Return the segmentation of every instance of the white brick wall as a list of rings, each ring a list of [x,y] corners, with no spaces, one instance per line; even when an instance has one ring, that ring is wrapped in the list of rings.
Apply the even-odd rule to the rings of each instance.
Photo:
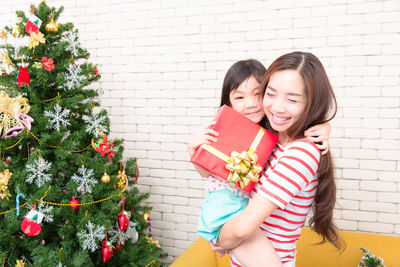
[[[126,156],[137,156],[141,174],[138,187],[152,195],[148,201],[154,208],[152,214],[153,233],[170,255],[166,262],[171,262],[198,237],[195,232],[199,210],[204,194],[204,182],[190,164],[186,149],[187,137],[212,118],[219,103],[220,90],[225,72],[237,60],[256,57],[267,66],[278,56],[289,51],[298,50],[310,51],[320,57],[330,77],[338,99],[339,112],[332,124],[331,145],[337,168],[338,200],[335,219],[341,229],[400,235],[400,86],[400,2],[387,0],[261,1],[229,1],[117,0],[46,0],[51,5],[66,7],[61,22],[72,21],[79,29],[81,40],[92,55],[90,61],[98,64],[102,79],[99,85],[105,91],[100,103],[110,112],[113,136],[125,138]],[[39,0],[16,0],[12,1],[0,1],[0,26],[15,25],[14,11],[20,9],[28,11],[31,1],[38,5]]]

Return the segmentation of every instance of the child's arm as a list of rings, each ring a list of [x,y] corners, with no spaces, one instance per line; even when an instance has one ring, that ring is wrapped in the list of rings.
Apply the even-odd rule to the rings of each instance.
[[[315,143],[318,148],[322,151],[322,155],[325,155],[329,150],[329,144],[328,142],[331,128],[329,122],[324,123],[316,125],[306,130],[304,134],[307,139]]]
[[[210,128],[210,126],[214,124],[216,122],[212,122],[204,127],[204,128],[197,133],[193,135],[189,138],[187,143],[190,156],[191,158],[194,153],[194,152],[200,145],[205,144],[211,144],[211,142],[216,142],[217,140],[215,136],[218,136],[218,132],[217,132]],[[195,164],[194,165],[195,169],[199,172],[200,175],[204,177],[208,177],[210,175],[207,171],[200,167]]]

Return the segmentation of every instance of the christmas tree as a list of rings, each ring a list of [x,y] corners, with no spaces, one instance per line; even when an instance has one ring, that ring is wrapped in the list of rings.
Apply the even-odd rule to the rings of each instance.
[[[72,23],[58,24],[58,19],[64,8],[51,8],[43,0],[38,7],[32,6],[28,15],[21,11],[16,12],[18,19],[16,26],[6,27],[0,33],[0,126],[0,146],[2,161],[0,168],[0,263],[5,266],[69,266],[161,266],[159,259],[166,256],[157,241],[151,237],[150,207],[140,203],[149,196],[142,194],[133,185],[137,182],[138,172],[135,158],[123,161],[122,140],[109,140],[110,123],[106,110],[101,110],[97,100],[98,92],[87,87],[100,78],[96,65],[88,62],[89,54],[80,44],[77,30]]]

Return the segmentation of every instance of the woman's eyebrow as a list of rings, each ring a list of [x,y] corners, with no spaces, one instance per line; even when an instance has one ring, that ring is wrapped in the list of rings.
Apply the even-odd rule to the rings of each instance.
[[[303,94],[295,93],[288,93],[288,95],[292,96],[296,96],[301,97],[302,95]]]
[[[302,96],[302,94],[290,92],[289,91],[288,95],[293,96],[303,97]],[[268,85],[267,88],[275,92],[278,91],[276,89]]]

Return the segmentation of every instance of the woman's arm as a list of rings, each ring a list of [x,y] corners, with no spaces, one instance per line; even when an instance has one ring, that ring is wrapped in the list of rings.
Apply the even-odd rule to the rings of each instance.
[[[245,240],[237,247],[232,250],[233,255],[238,259],[241,264],[247,267],[283,267],[281,260],[278,255],[271,243],[266,237],[262,230],[258,228],[252,234],[249,238]]]
[[[322,155],[325,155],[329,150],[329,142],[328,144],[330,133],[331,128],[329,122],[324,123],[316,125],[306,130],[304,134],[307,139],[315,143],[318,148],[322,151]]]
[[[272,170],[268,170],[262,178],[262,184],[243,212],[226,223],[222,228],[219,234],[218,245],[226,249],[231,249],[236,247],[253,233],[259,226],[266,219],[271,215],[273,211],[279,207],[283,210],[301,190],[315,180],[315,176],[317,172],[320,158],[320,152],[316,146],[309,141],[305,140],[297,140],[282,154]]]
[[[216,136],[218,136],[218,132],[217,132],[210,128],[210,126],[214,124],[216,122],[212,122],[204,127],[204,128],[189,138],[187,144],[190,157],[194,154],[195,151],[200,145],[205,144],[211,144],[211,142],[215,142],[217,141]],[[199,173],[202,177],[207,177],[210,175],[208,171],[205,170],[199,166],[195,164],[193,164],[195,168]]]
[[[266,198],[258,194],[256,194],[250,201],[248,205],[243,212],[226,223],[222,228],[219,234],[218,240],[217,244],[222,247],[228,250],[232,249],[236,247],[246,239],[250,237],[264,220],[271,215],[271,214],[278,206]]]

